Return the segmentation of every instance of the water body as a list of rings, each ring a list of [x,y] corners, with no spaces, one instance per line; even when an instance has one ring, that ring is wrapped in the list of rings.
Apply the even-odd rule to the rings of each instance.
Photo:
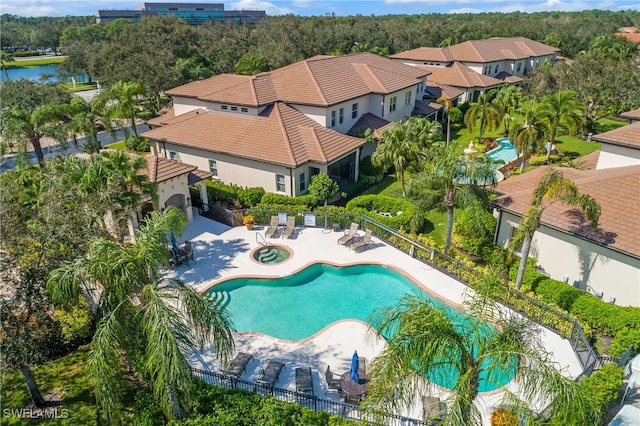
[[[60,81],[57,71],[59,64],[52,64],[48,65],[44,65],[32,67],[11,68],[7,69],[7,73],[10,80],[17,80],[22,78],[34,81],[41,81],[42,75],[45,74],[48,78],[44,81],[49,82],[56,82]],[[86,74],[75,76],[76,83],[87,82],[88,78]],[[7,76],[3,70],[0,74],[0,81],[6,80]],[[71,83],[71,78],[67,78],[64,82]]]

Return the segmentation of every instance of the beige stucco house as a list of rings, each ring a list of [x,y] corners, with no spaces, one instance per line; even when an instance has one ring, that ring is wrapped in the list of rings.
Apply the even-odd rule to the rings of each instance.
[[[429,47],[422,47],[398,53],[390,56],[391,59],[427,70],[431,73],[429,79],[431,83],[450,86],[463,90],[465,94],[458,100],[462,102],[476,101],[479,95],[490,89],[505,83],[514,84],[520,83],[524,75],[528,72],[536,69],[547,61],[556,62],[558,49],[523,37],[497,37],[484,40],[471,40],[443,48]]]
[[[423,102],[428,72],[370,53],[338,56],[316,56],[270,72],[247,76],[225,74],[177,87],[166,92],[173,99],[173,107],[164,114],[147,122],[153,129],[141,135],[150,140],[153,154],[194,165],[213,174],[214,178],[226,183],[244,186],[262,186],[267,191],[294,196],[306,193],[311,176],[321,172],[328,174],[343,188],[358,180],[359,159],[372,153],[376,146],[361,138],[363,131],[369,128],[376,130],[408,117],[413,113],[434,114],[439,106]]]
[[[640,121],[615,130],[596,135],[593,139],[602,142],[602,150],[585,157],[583,163],[588,169],[561,168],[563,175],[574,182],[581,191],[594,197],[601,205],[601,215],[597,229],[591,229],[580,211],[560,203],[554,204],[544,212],[541,226],[535,234],[530,255],[536,259],[539,269],[551,277],[596,295],[609,302],[625,306],[640,306],[640,163],[638,155],[640,148]],[[547,168],[546,166],[499,183],[496,190],[500,195],[493,203],[499,219],[494,242],[504,246],[508,245],[522,217],[528,210],[532,192]]]

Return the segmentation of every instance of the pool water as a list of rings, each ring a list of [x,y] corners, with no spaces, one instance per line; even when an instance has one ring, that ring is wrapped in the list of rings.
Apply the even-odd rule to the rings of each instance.
[[[518,153],[515,147],[508,138],[497,139],[496,142],[499,146],[499,147],[485,154],[494,160],[502,160],[505,164],[518,158]]]
[[[213,302],[222,304],[232,316],[234,326],[238,332],[256,332],[285,340],[300,340],[311,336],[334,322],[345,319],[356,319],[367,322],[375,308],[391,306],[404,294],[412,293],[431,300],[434,305],[446,308],[451,315],[458,320],[460,327],[477,327],[476,321],[462,312],[436,299],[422,290],[403,275],[391,269],[376,265],[358,265],[339,268],[324,264],[315,264],[291,276],[277,279],[245,278],[233,279],[212,287],[208,292],[208,296]],[[433,383],[452,389],[458,374],[454,371],[442,376],[429,378]],[[501,385],[481,379],[480,391],[496,390]],[[514,375],[504,372],[500,374],[499,384],[505,384],[512,380]],[[496,332],[492,326],[486,326],[487,332]]]
[[[267,264],[275,264],[280,263],[286,260],[290,257],[291,253],[287,248],[280,246],[269,245],[267,246],[261,247],[255,250],[252,254],[253,259],[260,263]]]

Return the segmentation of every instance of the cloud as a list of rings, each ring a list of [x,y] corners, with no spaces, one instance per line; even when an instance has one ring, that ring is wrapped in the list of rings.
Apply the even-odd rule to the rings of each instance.
[[[294,11],[290,9],[282,7],[278,7],[274,4],[270,2],[261,1],[257,0],[239,0],[241,1],[232,2],[228,3],[228,6],[224,9],[247,10],[256,10],[265,11],[267,15],[284,15],[294,13]]]

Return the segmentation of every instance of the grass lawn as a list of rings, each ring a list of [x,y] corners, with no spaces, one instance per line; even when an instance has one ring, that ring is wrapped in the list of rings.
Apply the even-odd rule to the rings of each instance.
[[[65,57],[57,57],[53,56],[53,57],[40,58],[20,60],[18,61],[11,61],[5,62],[5,68],[20,68],[41,66],[43,65],[58,64],[64,62]]]
[[[34,368],[36,381],[45,398],[48,392],[56,392],[62,400],[60,405],[56,406],[58,416],[67,418],[53,418],[47,420],[46,425],[87,425],[96,424],[97,407],[93,398],[90,394],[88,376],[86,372],[86,361],[88,354],[88,346],[56,360]],[[30,403],[30,397],[21,373],[15,370],[7,369],[2,371],[0,398],[2,402],[3,414],[2,425],[17,425],[32,424],[27,420],[16,417],[4,417],[5,410],[18,409],[25,409]]]
[[[74,83],[63,83],[64,87],[71,92],[78,92],[97,89],[96,84],[84,83],[76,83],[75,88],[75,90],[73,84]]]

